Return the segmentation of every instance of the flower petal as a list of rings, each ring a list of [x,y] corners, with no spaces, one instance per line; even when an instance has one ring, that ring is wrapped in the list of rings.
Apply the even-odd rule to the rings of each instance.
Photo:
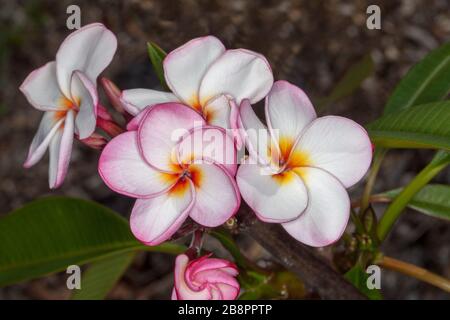
[[[202,116],[192,109],[184,105],[177,103],[166,103],[153,106],[145,116],[139,127],[138,134],[138,142],[142,154],[149,164],[158,169],[168,172],[174,172],[174,162],[176,162],[176,145],[180,140],[181,137],[187,134],[189,130],[197,126],[203,126],[205,122]]]
[[[211,299],[211,294],[206,288],[200,291],[195,291],[190,288],[186,282],[185,275],[186,269],[189,263],[189,258],[184,254],[182,254],[177,256],[175,263],[174,278],[174,287],[176,294],[177,300],[207,300]],[[172,295],[173,300],[174,295]]]
[[[176,185],[168,192],[149,199],[137,199],[133,208],[130,218],[130,226],[132,231],[136,238],[145,244],[150,245],[157,245],[167,240],[173,235],[186,219],[195,200],[195,194],[193,186],[188,181],[181,186]]]
[[[179,100],[175,95],[169,92],[166,92],[149,89],[142,89],[131,89],[122,91],[120,99],[126,111],[132,115],[136,115],[147,106],[151,106],[157,104],[169,102],[178,102]]]
[[[200,106],[198,96],[201,80],[207,70],[215,60],[225,52],[225,48],[221,42],[216,38],[212,36],[207,36],[191,40],[182,46],[174,50],[168,54],[163,63],[166,81],[171,91],[189,105],[198,110]]]
[[[217,286],[221,294],[221,300],[235,300],[239,294],[240,290],[240,289],[239,285],[231,285],[223,283],[216,283],[215,286]]]
[[[247,50],[239,49],[228,50],[213,63],[206,73],[201,83],[200,90],[200,104],[205,105],[208,100],[220,94],[226,94],[231,96],[235,99],[238,106],[243,99],[249,99],[251,103],[256,103],[266,96],[270,89],[273,83],[273,77],[271,69],[268,62],[265,57],[257,53]]]
[[[99,160],[99,174],[108,186],[113,190],[117,192],[131,197],[140,198],[144,198],[157,195],[167,190],[176,183],[176,177],[156,170],[148,165],[142,157],[139,151],[137,141],[137,133],[135,132],[126,132],[114,138],[107,144],[102,153]]]
[[[316,118],[316,114],[314,108],[306,94],[299,88],[286,81],[276,81],[266,98],[265,105],[266,118],[272,137],[276,137],[282,154],[286,160],[290,152],[297,139],[302,131],[310,122]],[[278,134],[275,135],[274,128]]]
[[[96,84],[96,80],[98,76],[109,64],[113,57],[117,47],[117,40],[114,34],[102,24],[98,23],[94,23],[85,26],[69,35],[60,46],[56,56],[56,71],[59,85],[65,96],[70,97],[70,88],[72,73],[76,70],[83,72],[92,83]]]
[[[198,223],[207,227],[215,227],[221,225],[234,215],[238,209],[240,204],[240,196],[239,191],[235,182],[225,168],[216,164],[196,164],[189,166],[189,170],[196,192],[196,198],[195,203],[190,213],[190,217]]]
[[[149,106],[141,111],[133,118],[127,123],[126,128],[129,131],[138,131],[139,126],[142,121],[145,117],[147,113],[152,107],[153,106]]]
[[[214,258],[210,258],[211,254],[200,257],[192,262],[188,270],[186,270],[186,274],[187,278],[194,277],[196,273],[208,270],[216,269],[220,269],[225,271],[228,275],[233,276],[238,276],[238,271],[236,265],[229,261],[222,259]]]
[[[40,123],[38,130],[33,139],[28,152],[27,158],[24,164],[24,168],[29,168],[38,162],[42,158],[50,143],[52,139],[59,129],[64,121],[64,117],[58,120],[55,115],[57,114],[54,112],[46,111]]]
[[[87,138],[95,131],[96,123],[97,111],[98,97],[95,85],[82,73],[78,71],[75,71],[72,76],[71,91],[73,101],[79,101],[79,111],[76,116],[75,121],[75,132],[81,140]]]
[[[52,61],[35,70],[29,74],[20,87],[21,92],[24,94],[30,104],[38,110],[49,111],[53,111],[57,110],[61,104],[61,99],[63,95],[59,88],[56,76],[56,63]]]
[[[305,130],[293,150],[289,162],[293,162],[290,166],[296,166],[296,160],[291,161],[291,159],[302,159],[303,165],[317,167],[327,171],[340,180],[343,185],[347,188],[358,182],[364,175],[367,171],[370,165],[372,156],[372,149],[370,140],[366,131],[359,124],[349,119],[336,116],[329,116],[315,119]]]
[[[232,127],[230,122],[231,118],[231,108],[230,99],[225,95],[219,95],[209,101],[203,109],[203,115],[206,120],[208,124],[218,126],[227,129]]]
[[[249,100],[246,99],[241,103],[238,121],[239,127],[239,132],[242,140],[244,140],[250,156],[250,160],[263,166],[268,166],[273,162],[272,159],[277,163],[278,153],[277,149],[271,147],[272,143],[271,137],[267,128],[260,120],[253,110]]]
[[[299,241],[308,245],[316,247],[320,247],[328,245],[338,240],[344,231],[348,221],[350,209],[350,201],[347,193],[343,185],[334,177],[325,171],[317,168],[302,168],[301,173],[307,186],[309,195],[309,203],[307,208],[303,214],[297,219],[282,225],[290,235]]]
[[[178,162],[183,164],[202,163],[209,163],[213,162],[224,166],[233,177],[235,175],[237,168],[237,158],[235,145],[233,140],[226,132],[223,128],[211,126],[204,126],[191,130],[186,136],[185,135],[177,146],[177,150]]]
[[[74,130],[74,111],[69,110],[66,115],[64,122],[64,127],[59,130],[52,139],[49,148],[49,185],[51,189],[58,188],[63,182],[67,173],[71,155],[73,142]]]
[[[285,222],[290,221],[300,216],[307,206],[308,202],[308,197],[307,190],[300,177],[291,171],[273,175],[264,174],[259,166],[254,164],[241,164],[238,170],[236,178],[239,189],[243,198],[249,206],[253,209],[260,220],[267,222]]]

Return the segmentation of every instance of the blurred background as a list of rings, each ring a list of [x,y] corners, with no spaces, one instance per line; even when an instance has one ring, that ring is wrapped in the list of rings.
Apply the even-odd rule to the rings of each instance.
[[[370,53],[374,63],[374,71],[351,96],[328,107],[322,114],[335,114],[348,117],[364,125],[380,116],[384,105],[391,91],[407,70],[427,53],[450,39],[450,4],[448,0],[322,1],[293,0],[253,1],[240,0],[124,1],[113,0],[93,1],[14,1],[0,0],[0,216],[38,197],[49,195],[46,158],[27,171],[22,167],[29,145],[38,126],[42,114],[30,106],[18,89],[25,77],[34,69],[53,59],[61,42],[70,32],[66,27],[66,7],[76,3],[81,9],[82,25],[97,21],[103,23],[117,35],[119,43],[115,58],[104,74],[118,84],[120,88],[158,88],[159,84],[147,56],[146,42],[152,40],[168,52],[195,37],[211,34],[221,39],[228,48],[246,48],[262,53],[271,63],[276,79],[285,79],[303,88],[315,102],[329,94],[334,85],[354,62]],[[384,246],[386,254],[426,268],[441,275],[450,277],[450,223],[410,211],[404,214]],[[146,253],[139,256],[116,287],[108,296],[113,299],[168,299],[172,284],[173,256]],[[128,217],[132,200],[112,193],[102,182],[97,173],[98,153],[76,142],[69,172],[63,187],[50,193],[92,199],[104,204]],[[384,162],[374,191],[383,191],[404,185],[431,159],[433,152],[403,150],[390,152]],[[60,274],[0,289],[0,299],[64,299],[71,296],[65,285],[66,274]],[[382,292],[387,299],[450,299],[448,294],[416,280],[388,271],[382,271]],[[375,3],[381,7],[381,30],[367,30],[366,25],[366,7]],[[243,244],[251,257],[265,256],[264,250],[244,238]],[[450,183],[450,170],[445,170],[435,180],[440,183]],[[360,196],[362,183],[350,190],[353,196]]]

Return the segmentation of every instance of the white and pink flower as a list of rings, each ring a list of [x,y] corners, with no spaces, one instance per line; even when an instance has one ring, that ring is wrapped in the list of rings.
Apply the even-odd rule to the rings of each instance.
[[[285,81],[276,81],[265,100],[265,112],[268,128],[258,119],[248,100],[244,100],[240,107],[239,124],[250,155],[248,163],[240,165],[237,174],[237,181],[242,197],[255,212],[261,220],[273,223],[281,223],[288,233],[298,240],[311,246],[325,246],[338,240],[344,231],[349,218],[350,202],[346,189],[358,182],[365,174],[371,163],[372,149],[370,140],[365,130],[352,120],[336,116],[317,117],[311,102],[302,90]],[[268,144],[260,143],[254,132],[266,132]]]
[[[28,168],[37,163],[43,156],[48,147],[50,156],[49,173],[49,182],[50,188],[56,188],[61,185],[64,180],[70,160],[74,134],[80,139],[86,139],[94,132],[96,124],[98,97],[96,86],[97,76],[110,64],[117,47],[117,41],[112,32],[105,28],[102,24],[96,23],[86,26],[70,34],[61,45],[56,55],[56,59],[33,71],[25,80],[20,88],[30,104],[35,108],[44,112],[39,128],[31,144],[24,166]]]
[[[191,108],[179,103],[165,103],[153,106],[131,122],[128,127],[129,131],[116,137],[107,144],[101,155],[99,162],[99,173],[107,185],[117,192],[137,199],[131,214],[130,223],[132,231],[139,240],[148,245],[156,245],[170,238],[188,217],[206,227],[218,227],[235,214],[240,204],[240,195],[234,177],[237,168],[236,161],[236,152],[232,138],[220,127],[208,126],[202,116]]]
[[[269,64],[265,57],[252,51],[243,49],[226,50],[220,40],[212,36],[194,39],[169,53],[164,60],[163,65],[166,82],[172,92],[165,92],[148,89],[133,89],[123,91],[121,99],[126,110],[133,115],[137,115],[145,107],[164,102],[179,102],[189,106],[201,114],[208,124],[220,126],[224,128],[236,128],[237,113],[236,106],[229,102],[233,100],[239,105],[243,99],[249,99],[251,103],[256,103],[265,97],[273,83],[273,75]]]
[[[240,286],[236,278],[238,274],[238,269],[234,264],[226,260],[214,258],[210,258],[210,254],[191,261],[189,261],[188,255],[182,254],[176,257],[174,276],[174,288],[172,292],[172,300],[232,300],[236,299],[240,291]]]

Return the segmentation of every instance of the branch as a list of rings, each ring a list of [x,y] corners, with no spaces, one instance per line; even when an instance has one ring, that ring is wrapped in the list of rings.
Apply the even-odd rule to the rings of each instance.
[[[237,217],[239,221],[239,231],[247,233],[264,248],[269,252],[287,269],[295,274],[310,287],[316,290],[323,299],[366,299],[355,287],[344,279],[343,276],[336,271],[316,253],[310,248],[301,244],[288,235],[286,231],[277,224],[264,223],[258,220],[247,206],[242,205]]]

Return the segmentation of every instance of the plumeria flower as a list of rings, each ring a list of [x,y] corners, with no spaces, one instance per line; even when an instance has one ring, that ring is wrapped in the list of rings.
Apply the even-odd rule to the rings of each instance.
[[[37,163],[43,156],[48,147],[50,156],[49,173],[49,182],[50,188],[56,188],[61,185],[65,177],[69,164],[74,134],[80,139],[86,139],[95,131],[96,123],[98,97],[96,87],[97,76],[109,65],[117,48],[117,41],[112,32],[105,28],[102,24],[95,23],[86,26],[70,34],[61,45],[56,55],[56,59],[33,71],[25,80],[20,88],[30,104],[35,108],[45,112],[31,145],[24,165],[27,169]]]
[[[99,160],[99,173],[107,185],[114,191],[137,199],[133,208],[130,219],[131,230],[138,239],[147,245],[156,245],[170,238],[182,224],[188,216],[201,225],[208,227],[214,227],[222,224],[235,214],[240,204],[240,196],[234,177],[237,168],[236,161],[236,151],[231,137],[221,128],[207,125],[199,113],[183,104],[175,103],[165,103],[156,105],[146,111],[138,120],[134,119],[127,129],[132,130],[117,136],[106,145]]]
[[[247,163],[240,166],[237,175],[237,181],[242,197],[255,212],[261,220],[274,223],[281,223],[288,233],[298,240],[311,246],[324,246],[335,242],[342,234],[348,222],[350,206],[349,198],[346,189],[356,183],[364,176],[371,162],[372,152],[370,140],[365,130],[352,120],[336,116],[317,117],[311,102],[302,90],[285,81],[276,81],[265,100],[265,113],[268,126],[268,131],[255,114],[248,100],[242,102],[240,109],[240,124],[250,156]],[[252,130],[262,132],[268,136],[268,142],[265,147],[255,139],[256,134],[247,134]]]
[[[174,288],[172,292],[172,300],[232,300],[236,299],[240,291],[240,286],[236,278],[238,271],[237,267],[232,263],[226,260],[214,258],[210,258],[210,254],[191,261],[189,261],[188,255],[182,254],[176,257],[174,276]]]
[[[220,126],[227,129],[236,127],[237,113],[237,107],[230,101],[234,101],[239,105],[243,98],[249,99],[251,103],[256,103],[265,97],[273,83],[273,75],[268,62],[265,57],[255,52],[243,49],[226,50],[221,41],[211,35],[194,39],[169,53],[164,60],[163,65],[166,82],[172,92],[165,92],[148,89],[133,89],[123,91],[121,99],[126,110],[133,115],[136,115],[147,106],[165,102],[180,102],[189,106],[201,114],[208,124]]]

